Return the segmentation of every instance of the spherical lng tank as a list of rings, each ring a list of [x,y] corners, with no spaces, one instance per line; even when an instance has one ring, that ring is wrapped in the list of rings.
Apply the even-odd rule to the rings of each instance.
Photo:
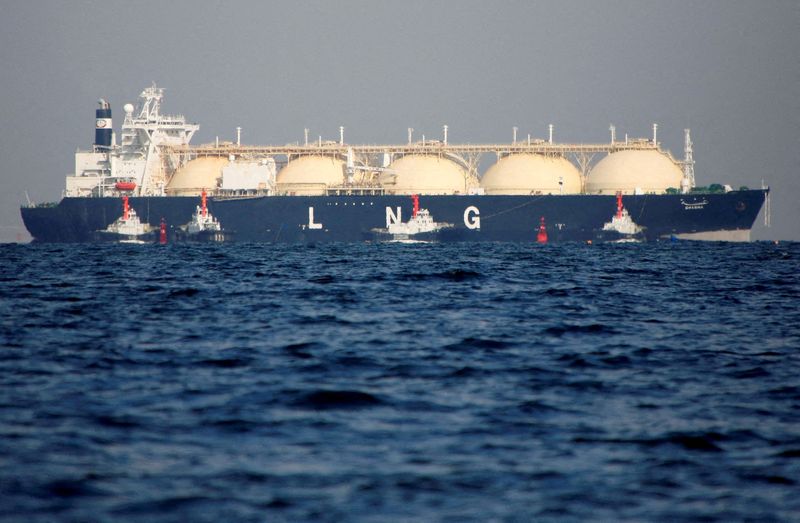
[[[328,186],[335,185],[340,185],[344,183],[345,165],[344,161],[335,157],[313,155],[315,156],[302,156],[291,161],[277,173],[277,193],[282,194],[305,196],[324,195]]]
[[[165,189],[166,194],[172,196],[195,196],[200,195],[203,190],[213,190],[218,187],[222,174],[222,168],[228,164],[228,159],[220,157],[200,157],[186,163],[185,165],[178,169],[169,181]]]
[[[582,176],[575,166],[563,157],[549,157],[538,154],[512,154],[502,158],[488,169],[481,180],[481,184],[486,194],[504,195],[555,194],[579,194],[582,189]]]
[[[612,153],[601,160],[589,173],[586,184],[586,193],[591,194],[615,194],[618,190],[625,194],[658,194],[663,193],[669,188],[680,188],[683,175],[680,167],[664,154],[656,150],[627,150]]]
[[[464,168],[454,161],[441,156],[412,154],[401,157],[390,164],[387,171],[383,172],[380,177],[380,183],[385,189],[388,194],[425,194],[429,195],[466,193],[469,188],[474,185]]]

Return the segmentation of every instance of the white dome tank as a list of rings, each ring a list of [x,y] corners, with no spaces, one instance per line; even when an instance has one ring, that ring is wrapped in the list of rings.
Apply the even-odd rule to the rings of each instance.
[[[636,194],[663,193],[669,188],[680,188],[683,174],[679,166],[672,161],[667,155],[655,150],[628,150],[611,153],[601,160],[590,172],[587,178],[586,189],[587,194],[615,194],[618,190],[625,194]]]
[[[385,189],[388,194],[454,194],[459,193],[466,194],[468,189],[476,184],[471,181],[465,169],[456,162],[446,158],[437,156],[412,154],[401,157],[390,164],[387,171],[382,173],[380,177],[380,183]]]
[[[218,187],[222,176],[222,168],[228,164],[228,159],[221,157],[200,157],[188,162],[176,171],[168,183],[165,189],[166,194],[172,196],[199,196],[203,190],[212,191]]]
[[[323,156],[303,156],[291,161],[277,173],[277,193],[284,194],[307,196],[316,195],[325,195],[327,186],[334,185],[340,185],[344,183],[345,167],[345,162],[335,157]]]
[[[503,195],[558,194],[577,194],[581,192],[582,186],[581,174],[575,166],[563,157],[549,157],[538,154],[513,154],[502,158],[488,169],[481,180],[481,185],[484,189],[486,194]]]

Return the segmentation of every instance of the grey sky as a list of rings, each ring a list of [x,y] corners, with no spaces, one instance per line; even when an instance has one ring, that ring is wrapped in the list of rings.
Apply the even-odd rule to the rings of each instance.
[[[682,156],[683,128],[692,128],[698,185],[717,182],[758,187],[763,180],[772,187],[772,229],[764,229],[762,216],[753,231],[756,239],[800,239],[800,58],[800,1],[719,1],[443,2],[421,1],[387,2],[136,1],[28,2],[2,0],[0,23],[0,158],[0,241],[12,241],[24,230],[17,210],[26,190],[34,201],[59,200],[76,148],[87,148],[93,139],[93,114],[99,96],[110,100],[118,131],[124,102],[135,102],[139,92],[153,80],[167,89],[164,112],[181,113],[202,126],[193,143],[235,138],[235,126],[243,126],[243,143],[284,143],[302,140],[304,127],[334,139],[344,124],[348,143],[388,143],[405,141],[407,126],[435,138],[447,122],[450,142],[510,142],[512,125],[519,126],[521,135],[545,136],[547,123],[555,123],[557,141],[608,141],[608,123],[615,123],[618,135],[650,136],[652,122],[659,122],[659,140],[677,156]]]

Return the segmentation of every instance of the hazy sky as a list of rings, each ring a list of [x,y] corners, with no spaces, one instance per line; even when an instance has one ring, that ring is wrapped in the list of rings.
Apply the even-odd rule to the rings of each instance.
[[[764,229],[762,214],[753,230],[756,239],[800,239],[800,3],[796,1],[577,1],[573,2],[299,1],[79,1],[59,2],[0,0],[0,122],[0,242],[26,237],[18,209],[27,191],[33,201],[58,201],[64,186],[64,176],[74,169],[74,151],[92,144],[96,101],[103,96],[111,102],[118,131],[125,102],[135,102],[140,90],[154,81],[167,89],[163,112],[183,114],[202,126],[193,143],[235,138],[235,126],[242,126],[244,144],[280,144],[302,140],[304,127],[334,140],[344,124],[348,143],[403,143],[408,126],[435,138],[447,122],[450,142],[510,142],[512,125],[520,127],[520,135],[546,136],[547,123],[555,123],[557,141],[608,141],[608,124],[615,123],[618,135],[650,136],[652,122],[659,122],[659,140],[681,158],[684,127],[693,129],[697,184],[722,183],[759,187],[763,181],[772,187],[772,228]]]

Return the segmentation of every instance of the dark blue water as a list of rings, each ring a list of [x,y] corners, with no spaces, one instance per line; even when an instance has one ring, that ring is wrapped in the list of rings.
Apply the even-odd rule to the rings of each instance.
[[[508,521],[618,520],[623,521],[798,521],[800,511],[800,244],[671,244],[538,246],[529,244],[237,246],[0,246],[0,520],[14,521]]]

